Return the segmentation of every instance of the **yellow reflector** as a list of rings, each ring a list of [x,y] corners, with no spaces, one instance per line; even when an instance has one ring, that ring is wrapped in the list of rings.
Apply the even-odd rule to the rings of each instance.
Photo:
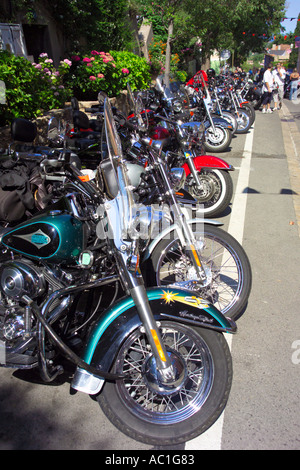
[[[153,329],[151,329],[151,333],[156,346],[159,353],[159,355],[162,361],[166,362],[166,358],[162,349],[162,347],[160,343],[159,339],[155,330]]]

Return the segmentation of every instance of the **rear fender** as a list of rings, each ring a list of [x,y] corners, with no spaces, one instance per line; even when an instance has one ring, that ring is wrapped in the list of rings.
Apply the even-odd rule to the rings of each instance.
[[[235,333],[237,328],[235,323],[221,314],[212,304],[188,291],[180,289],[166,288],[149,288],[146,293],[156,321],[168,320],[196,327],[207,328],[226,333]],[[108,373],[114,361],[119,348],[129,335],[137,328],[142,326],[137,310],[131,297],[125,297],[105,312],[95,325],[87,341],[83,357],[86,363],[99,367]],[[104,382],[104,380],[78,367],[72,382],[72,388],[91,394],[98,394]]]
[[[195,167],[198,171],[201,171],[201,169],[217,169],[222,170],[233,171],[234,167],[226,162],[226,161],[220,158],[214,156],[208,155],[199,155],[201,156],[194,157],[193,160]],[[185,171],[187,177],[191,172],[191,171],[188,165],[188,163],[185,163],[182,167]]]

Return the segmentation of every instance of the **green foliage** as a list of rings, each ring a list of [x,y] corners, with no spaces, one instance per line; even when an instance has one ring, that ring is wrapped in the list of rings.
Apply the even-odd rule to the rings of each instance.
[[[145,59],[127,51],[121,51],[99,52],[94,49],[91,53],[82,57],[73,54],[72,59],[74,65],[71,69],[68,80],[75,96],[79,99],[96,99],[97,95],[99,91],[105,91],[110,96],[117,96],[126,86],[127,81],[129,81],[133,90],[138,89],[144,89],[149,86],[150,76],[150,68]]]
[[[153,41],[150,43],[149,50],[149,54],[151,70],[153,74],[164,74],[165,70],[165,61],[166,47],[166,43],[160,40]],[[171,56],[170,66],[171,76],[180,81],[185,81],[187,76],[187,72],[178,69],[180,60],[178,53],[172,53]]]
[[[105,0],[44,0],[44,1],[56,22],[61,25],[63,32],[70,45],[70,49],[78,51],[80,46],[79,39],[84,38],[85,42],[92,49],[106,50],[113,49],[119,50],[124,48],[129,49],[132,47],[132,34],[130,28],[130,22],[128,12],[128,0],[111,0],[108,2]]]
[[[33,118],[37,116],[42,115],[44,110],[48,110],[54,108],[59,108],[65,101],[70,92],[62,85],[63,75],[69,67],[67,63],[61,64],[58,70],[53,69],[52,63],[47,63],[48,56],[41,57],[39,64],[32,64],[26,59],[22,57],[17,57],[6,51],[0,51],[0,80],[4,82],[6,90],[6,96],[5,103],[0,104],[0,125],[10,122],[13,118],[22,117]]]
[[[53,61],[44,52],[40,55],[38,63],[31,63],[23,57],[17,57],[5,51],[0,51],[0,81],[4,82],[6,90],[6,100],[1,99],[0,110],[0,126],[9,123],[13,118],[22,117],[30,119],[38,116],[51,109],[63,107],[65,102],[73,96],[83,100],[96,99],[99,91],[104,91],[110,96],[117,96],[121,90],[126,89],[126,84],[128,80],[133,90],[148,88],[150,80],[150,68],[145,59],[137,56],[131,52],[121,51],[112,51],[108,53],[95,51],[84,57],[73,56],[71,61],[67,59],[62,60],[56,69],[53,65]]]

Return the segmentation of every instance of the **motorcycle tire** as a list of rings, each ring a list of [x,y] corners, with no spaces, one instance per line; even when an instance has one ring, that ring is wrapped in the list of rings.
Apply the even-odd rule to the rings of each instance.
[[[244,103],[243,106],[244,109],[249,113],[250,117],[251,126],[255,121],[256,115],[255,113],[255,110],[252,104],[250,103]]]
[[[155,286],[163,287],[172,285],[194,291],[199,295],[210,302],[227,317],[235,320],[243,314],[251,291],[252,281],[252,273],[249,260],[245,251],[236,239],[219,227],[205,223],[191,224],[194,236],[199,242],[202,262],[206,275],[205,284],[198,282],[193,264],[189,254],[182,245],[176,231],[169,233],[167,238],[163,238],[155,247],[152,252],[144,275],[145,282],[148,287]]]
[[[187,326],[178,322],[160,321],[160,328],[163,341],[172,360],[181,372],[175,384],[166,386],[159,380],[154,359],[143,331],[139,327],[129,335],[117,353],[112,370],[117,373],[126,373],[126,378],[112,382],[106,382],[97,400],[103,412],[116,428],[131,438],[149,445],[168,446],[182,444],[205,432],[219,417],[226,405],[232,384],[232,363],[231,354],[226,341],[222,334],[208,329]]]
[[[221,117],[226,120],[228,123],[232,125],[232,134],[234,135],[238,127],[236,118],[232,112],[226,110],[222,110],[222,112]],[[210,116],[215,117],[220,117],[218,114],[213,114]]]
[[[197,204],[201,204],[201,217],[216,217],[221,215],[229,205],[233,195],[233,184],[231,176],[229,172],[220,170],[215,170],[203,168],[198,174],[202,187],[198,188],[192,173],[187,178],[185,188],[197,202]]]
[[[222,110],[222,117],[229,122],[232,126],[233,130],[232,129],[232,134],[235,134],[236,131],[238,126],[237,123],[236,116],[235,118],[234,114],[228,111]]]
[[[215,134],[211,126],[206,129],[204,146],[206,150],[210,152],[215,153],[223,152],[228,149],[231,143],[232,137],[232,133],[228,129],[221,126],[215,124]]]
[[[247,133],[251,126],[251,119],[248,111],[244,108],[239,108],[238,113],[236,116],[238,124],[238,127],[236,131],[236,134],[242,134]]]

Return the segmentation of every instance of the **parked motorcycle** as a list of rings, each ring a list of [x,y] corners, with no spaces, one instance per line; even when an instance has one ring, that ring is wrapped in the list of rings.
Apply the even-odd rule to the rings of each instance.
[[[234,319],[243,312],[250,294],[252,277],[250,264],[247,255],[242,247],[234,238],[218,227],[218,223],[208,219],[194,218],[191,203],[185,205],[188,215],[187,220],[182,210],[180,194],[184,185],[185,174],[173,168],[177,175],[178,181],[176,190],[172,181],[175,175],[170,172],[170,165],[162,150],[164,145],[148,137],[147,126],[137,106],[133,111],[137,118],[135,127],[130,123],[131,131],[135,130],[134,143],[128,155],[135,161],[139,163],[139,174],[137,167],[131,169],[135,175],[133,190],[138,194],[139,200],[145,204],[167,204],[171,211],[173,225],[160,232],[150,244],[143,261],[147,260],[145,275],[148,285],[161,285],[170,284],[183,287],[195,292],[200,292],[217,305],[221,312]],[[194,122],[195,136],[197,136],[199,123]],[[182,138],[184,142],[186,137],[183,133]]]
[[[78,171],[68,160],[69,153],[64,152],[59,159],[46,158],[43,163],[44,167],[55,171],[63,169],[69,173],[68,193],[46,210],[13,228],[1,228],[0,311],[1,364],[6,367],[30,369],[38,367],[43,381],[52,382],[63,372],[61,354],[77,366],[71,387],[95,396],[103,411],[116,427],[134,439],[153,445],[175,445],[191,439],[202,433],[215,422],[226,405],[232,381],[232,367],[230,351],[222,333],[235,331],[237,326],[207,301],[188,291],[172,287],[145,289],[139,265],[140,246],[147,243],[148,237],[140,236],[151,229],[154,216],[150,207],[136,206],[128,173],[109,104],[106,101],[104,112],[105,130],[107,141],[108,159],[100,165],[99,178],[110,170],[112,177],[106,184],[113,191],[117,190],[116,197],[109,199],[91,183],[82,181]],[[127,294],[118,301],[118,286]]]
[[[199,91],[194,97],[197,102],[191,102],[192,109],[190,110],[188,105],[190,98],[187,92],[183,97],[187,104],[185,108],[187,112],[183,113],[184,106],[181,104],[183,100],[181,95],[185,92],[183,91],[174,94],[171,89],[164,85],[162,78],[158,77],[156,81],[156,86],[161,95],[163,108],[167,117],[174,118],[177,114],[177,118],[187,121],[191,121],[191,111],[195,120],[203,122],[205,129],[205,137],[204,146],[206,150],[214,153],[223,152],[229,148],[232,138],[232,125],[226,120],[218,116],[212,115],[210,107],[209,98]],[[156,110],[161,113],[160,109]]]
[[[222,108],[229,111],[233,113],[236,118],[238,126],[235,134],[242,134],[247,133],[254,121],[255,116],[252,115],[252,112],[244,106],[238,98],[235,91],[233,84],[229,77],[224,77],[220,76],[216,78],[215,87],[216,93],[218,93],[218,97]]]
[[[186,180],[184,169],[173,168],[170,173],[169,162],[164,158],[165,171],[161,177],[161,169],[155,159],[155,155],[147,159],[148,148],[139,148],[140,143],[136,142],[132,147],[133,161],[126,163],[133,190],[140,203],[145,205],[166,204],[170,207],[172,203],[168,197],[170,187],[177,192],[176,196],[181,204],[185,203],[187,208],[189,220],[184,223],[191,224],[195,221],[195,227],[201,228],[200,232],[201,240],[198,246],[198,259],[202,258],[201,249],[205,250],[203,263],[209,276],[202,272],[202,280],[198,266],[194,272],[195,260],[191,250],[181,259],[186,261],[186,267],[177,278],[173,277],[174,283],[179,282],[197,292],[201,292],[203,296],[207,290],[207,295],[213,303],[216,303],[221,311],[230,317],[236,318],[243,312],[251,289],[251,270],[246,254],[240,245],[235,246],[236,240],[227,240],[227,234],[220,229],[217,222],[202,218],[195,220],[196,213],[193,209],[196,200],[183,189]],[[34,196],[34,213],[48,206],[54,202],[68,190],[70,182],[78,185],[77,178],[73,179],[69,169],[63,168],[59,169],[57,159],[56,150],[47,148],[49,159],[55,163],[53,167],[45,164],[45,155],[31,152],[22,153],[22,158],[33,158],[36,166],[34,174],[29,180]],[[146,255],[147,251],[143,252],[142,261],[143,272],[147,274],[147,282],[151,285],[160,285],[160,276],[149,275],[152,270],[158,271],[151,260],[156,258],[156,251],[160,249],[161,233],[157,233],[151,242],[151,251]],[[99,183],[99,191],[103,191],[103,184],[112,182],[112,173],[102,164],[103,183]],[[165,233],[166,238],[177,236],[176,225],[170,225]],[[206,229],[207,225],[215,225],[214,238],[214,244],[210,235],[206,236]],[[114,198],[116,194],[111,192],[113,187],[112,183],[106,185],[106,191],[107,197]],[[59,127],[50,127],[53,141],[57,141],[57,134]],[[80,173],[76,165],[79,179],[88,180],[89,176]],[[108,148],[100,149],[101,156],[106,159]],[[73,153],[65,149],[64,153],[71,159],[75,158]],[[181,235],[180,239],[183,247],[186,243],[186,239]],[[210,245],[210,253],[203,248]],[[228,273],[229,262],[233,266]],[[92,171],[93,178],[99,173]],[[236,253],[232,256],[233,246]],[[133,150],[138,151],[135,156]],[[84,170],[89,174],[91,170]],[[41,175],[39,169],[43,169]],[[122,115],[123,121],[127,122]],[[220,256],[221,252],[225,255]]]
[[[175,167],[182,167],[187,177],[185,189],[195,200],[196,204],[201,204],[201,212],[206,217],[216,217],[223,213],[228,206],[231,200],[233,192],[233,186],[231,177],[229,172],[234,170],[234,167],[222,159],[215,156],[205,154],[205,127],[201,122],[193,121],[182,122],[181,120],[176,119],[176,115],[171,118],[164,115],[160,107],[161,114],[157,114],[158,109],[144,108],[149,100],[143,100],[138,93],[141,104],[140,112],[147,122],[147,127],[150,137],[156,141],[156,145],[160,146],[162,144],[170,168]],[[135,101],[129,86],[128,92],[131,102]],[[128,117],[129,122],[135,119],[135,112]]]

